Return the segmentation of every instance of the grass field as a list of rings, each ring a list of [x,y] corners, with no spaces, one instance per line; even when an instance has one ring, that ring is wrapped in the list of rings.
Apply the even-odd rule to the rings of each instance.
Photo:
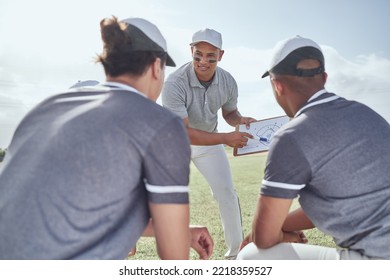
[[[258,196],[266,158],[266,154],[256,154],[237,157],[232,157],[232,150],[228,148],[226,150],[230,161],[234,184],[240,200],[244,235],[248,234],[250,230]],[[224,259],[224,255],[227,249],[224,242],[223,233],[218,210],[217,205],[212,197],[210,189],[204,178],[193,165],[191,165],[190,184],[190,200],[191,224],[202,225],[207,226],[215,244],[214,251],[211,259],[218,260]],[[148,260],[158,259],[156,251],[154,238],[146,238],[142,237],[137,244],[137,254],[129,259]],[[316,229],[305,231],[310,244],[325,245],[323,246],[335,247],[333,240]],[[197,255],[192,249],[190,259],[198,259]],[[294,202],[293,209],[298,207],[298,203]]]

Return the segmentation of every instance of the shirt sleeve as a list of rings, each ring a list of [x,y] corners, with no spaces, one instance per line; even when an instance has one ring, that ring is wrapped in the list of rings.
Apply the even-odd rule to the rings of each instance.
[[[162,98],[162,104],[163,106],[179,116],[183,119],[188,117],[188,114],[186,106],[186,96],[185,89],[182,87],[177,83],[169,81],[168,81],[166,82],[165,82],[163,87],[161,96]]]
[[[229,74],[228,79],[225,79],[229,82],[228,83],[225,87],[226,88],[229,90],[228,94],[228,98],[226,103],[222,106],[223,109],[227,111],[233,111],[237,109],[238,97],[238,87],[236,82],[234,78]]]
[[[280,134],[276,133],[273,138],[268,155],[262,186],[260,192],[262,195],[280,198],[292,199],[297,197],[301,189],[304,188],[311,178],[311,169],[307,160],[298,143],[288,134]]]
[[[188,193],[190,156],[191,154],[189,141],[184,126],[183,121],[179,118],[175,117],[162,130],[156,133],[149,146],[144,161],[144,178],[149,200],[154,203],[171,203],[188,204]]]

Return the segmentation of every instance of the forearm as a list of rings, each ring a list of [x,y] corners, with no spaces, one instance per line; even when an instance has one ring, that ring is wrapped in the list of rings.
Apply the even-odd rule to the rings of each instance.
[[[250,238],[255,243],[257,247],[262,248],[268,248],[277,244],[281,242],[285,241],[286,237],[282,229],[282,226],[288,214],[290,206],[291,206],[292,200],[288,199],[277,198],[269,197],[261,195],[259,198],[253,222],[252,231]]]
[[[236,110],[231,112],[223,114],[223,117],[228,124],[234,127],[240,124],[242,124],[242,116],[238,110]]]
[[[205,146],[209,145],[226,144],[224,138],[224,134],[226,133],[212,133],[191,128],[187,128],[187,132],[191,143],[193,145],[205,145]]]
[[[246,125],[247,129],[249,129],[251,123],[256,121],[256,119],[250,117],[246,117],[242,116],[238,110],[233,111],[229,112],[222,109],[222,115],[226,122],[232,126],[236,127],[237,125],[244,124]]]
[[[228,146],[233,147],[241,148],[247,144],[248,138],[252,138],[253,136],[247,132],[243,132],[235,131],[227,133],[212,133],[189,127],[189,122],[188,118],[183,119],[190,141],[191,145],[199,145],[203,146],[223,144]]]
[[[249,237],[249,241],[255,243],[258,248],[260,248],[265,249],[273,246],[279,243],[283,242],[284,236],[284,235],[283,231],[275,231],[271,233],[267,234],[262,230],[259,228],[266,225],[257,222],[254,226],[252,232]]]
[[[289,213],[289,215],[287,216],[282,228],[283,231],[287,232],[304,230],[313,228],[315,227],[309,218],[307,217],[302,208],[299,208]]]

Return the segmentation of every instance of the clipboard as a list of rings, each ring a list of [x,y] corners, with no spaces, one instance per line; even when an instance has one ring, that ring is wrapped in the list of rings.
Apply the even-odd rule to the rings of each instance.
[[[239,156],[257,153],[267,152],[268,150],[274,134],[285,124],[291,119],[287,116],[279,116],[276,117],[265,119],[250,123],[250,127],[251,128],[247,129],[245,124],[243,124],[236,126],[236,131],[247,132],[254,136],[254,139],[248,139],[247,145],[242,148],[234,148],[233,153],[234,156]]]

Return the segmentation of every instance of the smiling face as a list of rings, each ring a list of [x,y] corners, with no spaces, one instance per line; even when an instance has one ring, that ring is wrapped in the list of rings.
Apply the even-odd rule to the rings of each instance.
[[[204,42],[200,42],[195,45],[191,48],[193,59],[193,63],[195,72],[199,80],[205,82],[210,81],[213,77],[218,63],[221,59],[223,55],[223,50],[221,50],[208,43]]]

